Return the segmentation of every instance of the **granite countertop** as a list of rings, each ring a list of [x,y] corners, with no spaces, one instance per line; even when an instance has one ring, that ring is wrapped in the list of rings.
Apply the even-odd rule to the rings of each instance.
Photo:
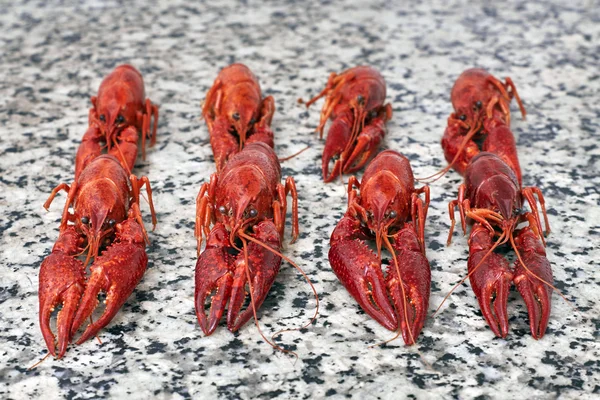
[[[600,392],[599,310],[600,176],[600,8],[597,1],[513,1],[503,6],[486,3],[437,1],[427,6],[385,2],[255,2],[234,3],[173,1],[149,5],[89,1],[67,6],[65,2],[3,2],[0,27],[0,398],[68,397],[251,398],[409,398],[592,398]],[[416,176],[426,176],[446,165],[439,142],[451,107],[448,96],[454,80],[466,68],[482,66],[498,77],[511,76],[529,112],[522,121],[514,103],[512,127],[517,137],[524,184],[540,186],[546,197],[552,229],[547,248],[557,286],[577,308],[576,312],[555,292],[547,335],[538,342],[530,337],[525,303],[514,289],[509,298],[510,335],[504,340],[495,338],[483,319],[469,283],[461,285],[439,316],[428,319],[416,347],[406,348],[400,339],[383,347],[369,347],[394,336],[363,313],[334,276],[327,259],[329,235],[346,208],[345,186],[338,181],[324,186],[320,177],[320,161],[323,145],[314,132],[321,104],[307,111],[296,99],[310,97],[322,89],[330,72],[361,64],[376,66],[385,77],[394,113],[383,147],[398,150],[410,158]],[[271,349],[250,322],[234,336],[222,324],[211,337],[203,337],[196,320],[193,301],[196,252],[193,234],[196,193],[214,170],[206,126],[200,119],[200,104],[221,67],[233,62],[244,62],[258,75],[264,93],[275,96],[277,111],[273,120],[277,154],[285,157],[311,144],[311,148],[283,165],[283,176],[295,176],[299,192],[301,238],[284,252],[300,264],[315,283],[322,300],[320,317],[310,329],[285,334],[278,340],[298,352],[299,360]],[[72,180],[75,151],[86,128],[89,96],[95,94],[102,78],[120,63],[132,63],[143,72],[148,97],[161,106],[158,142],[136,166],[136,174],[150,176],[160,225],[150,234],[149,267],[137,289],[97,341],[70,346],[64,360],[48,359],[32,371],[26,370],[47,353],[38,325],[38,270],[56,239],[64,195],[60,195],[47,213],[41,206],[54,185]],[[444,245],[449,226],[447,203],[456,196],[461,177],[453,171],[431,186],[432,198],[426,229],[427,252],[432,268],[431,313],[466,272],[467,240],[458,234],[450,248]],[[259,314],[266,335],[305,324],[316,307],[308,287],[296,271],[285,263]],[[417,348],[432,367],[421,362]]]

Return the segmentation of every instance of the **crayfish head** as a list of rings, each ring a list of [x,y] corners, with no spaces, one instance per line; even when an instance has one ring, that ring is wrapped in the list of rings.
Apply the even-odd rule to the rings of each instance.
[[[463,84],[458,79],[454,86],[451,93],[451,100],[455,111],[454,113],[457,118],[462,121],[471,129],[478,129],[485,115],[485,110],[484,103],[479,90],[474,86],[470,84]]]
[[[97,123],[100,130],[105,136],[109,145],[115,142],[117,134],[129,125],[137,126],[137,112],[139,105],[130,90],[126,86],[114,84],[103,92],[96,105]]]
[[[382,172],[370,178],[363,188],[361,188],[361,205],[365,212],[362,218],[370,230],[375,235],[378,251],[380,253],[382,236],[395,228],[399,222],[405,220],[410,213],[409,202],[406,198],[411,199],[404,188],[402,188],[397,179],[388,171],[382,171]]]
[[[239,137],[240,142],[240,146],[243,146],[248,136],[248,131],[252,128],[258,117],[258,108],[260,103],[260,99],[255,98],[253,93],[246,93],[242,90],[231,100],[239,100],[237,101],[226,101],[223,105],[223,112],[227,117]]]
[[[496,175],[489,178],[482,183],[478,191],[481,207],[489,209],[498,213],[501,217],[502,222],[498,224],[503,230],[510,227],[520,216],[522,212],[522,201],[520,192],[513,182],[507,176],[501,175]]]
[[[105,181],[100,181],[95,185],[86,189],[87,193],[82,197],[88,201],[76,205],[76,224],[81,232],[85,233],[89,247],[89,256],[96,256],[98,252],[103,239],[112,235],[116,224],[124,220],[125,216],[125,207],[122,202],[117,193],[115,193],[110,183]]]
[[[370,117],[374,117],[378,115],[383,100],[370,95],[368,87],[359,87],[364,84],[356,84],[360,86],[355,88],[357,95],[351,98],[349,102],[350,106],[356,112],[355,116],[360,120],[364,120]]]
[[[259,170],[252,166],[243,166],[233,174],[226,176],[220,185],[221,190],[217,196],[216,201],[216,210],[217,220],[222,221],[230,232],[234,233],[257,221],[270,217],[264,210],[271,210],[272,195],[264,183],[264,177]]]

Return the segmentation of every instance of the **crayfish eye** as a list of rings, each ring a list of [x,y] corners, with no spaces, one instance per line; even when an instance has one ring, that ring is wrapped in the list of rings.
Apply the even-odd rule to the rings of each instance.
[[[90,221],[89,217],[84,216],[84,217],[81,218],[81,223],[84,225],[88,225]]]
[[[371,111],[370,116],[371,118],[375,118],[377,116],[377,112],[378,111],[375,110]]]
[[[236,121],[238,121],[240,118],[239,112],[238,114],[237,112],[232,114],[232,118]]]
[[[465,114],[464,114],[462,116],[461,114],[458,118],[462,121],[465,121],[467,118]]]
[[[103,122],[106,122],[106,118],[104,114],[102,114],[99,116],[99,120]]]
[[[108,224],[111,228],[112,227],[116,224],[116,220],[112,219],[111,218],[108,222]]]
[[[358,104],[362,105],[363,103],[364,105],[364,96],[360,95],[358,95],[356,99],[357,99]]]
[[[252,125],[256,123],[256,119],[254,118],[252,118],[249,123],[251,125]]]
[[[225,215],[227,211],[225,206],[220,206],[219,209],[218,209],[221,214]]]
[[[391,210],[388,215],[390,219],[394,219],[398,216],[397,215],[396,211],[392,210]]]
[[[479,109],[482,107],[482,103],[481,101],[477,101],[475,104],[476,108]]]
[[[119,124],[121,124],[125,122],[125,118],[120,114],[119,114],[116,119],[116,122]]]
[[[258,214],[258,211],[255,209],[253,208],[249,210],[248,214],[251,218],[255,218]]]

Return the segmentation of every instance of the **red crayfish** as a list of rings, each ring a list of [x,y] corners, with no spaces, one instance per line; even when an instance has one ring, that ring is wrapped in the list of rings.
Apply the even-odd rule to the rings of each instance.
[[[261,88],[255,75],[244,64],[233,64],[222,69],[210,90],[208,92],[202,109],[202,113],[208,127],[217,171],[221,171],[225,165],[228,159],[240,151],[246,143],[261,142],[273,147],[273,133],[270,126],[275,110],[274,100],[272,96],[262,97]]]
[[[195,232],[198,242],[199,257],[196,266],[195,308],[199,324],[206,335],[212,334],[216,328],[228,303],[227,326],[232,333],[243,326],[253,315],[256,322],[256,313],[265,299],[279,271],[282,257],[300,270],[312,287],[312,283],[298,267],[280,253],[284,232],[287,207],[287,195],[292,194],[292,243],[298,238],[298,207],[296,186],[293,178],[289,177],[281,184],[281,171],[278,159],[270,146],[261,142],[248,143],[239,153],[233,155],[221,171],[212,175],[209,183],[203,184],[197,198],[196,225]],[[207,237],[205,250],[200,254],[203,235]],[[205,306],[209,308],[207,317]]]
[[[509,128],[510,124],[510,115],[509,104],[514,96],[517,101],[524,119],[526,112],[514,84],[510,78],[506,78],[504,83],[482,69],[473,68],[462,73],[456,81],[451,92],[451,100],[454,110],[448,119],[448,123],[442,139],[442,145],[448,166],[435,174],[418,180],[424,181],[434,177],[442,177],[451,167],[463,174],[471,159],[481,151],[487,151],[500,155],[517,174],[517,178],[521,183],[521,174],[513,135]]]
[[[140,189],[145,185],[154,225],[156,221],[150,185],[147,177],[138,178],[131,174],[137,155],[138,130],[136,126],[117,122],[114,126],[117,109],[129,118],[133,106],[126,94],[138,93],[133,89],[140,89],[143,99],[143,85],[138,72],[133,67],[125,65],[117,68],[102,84],[98,101],[92,100],[99,110],[106,108],[109,119],[105,126],[91,121],[77,152],[75,180],[70,186],[62,182],[53,191],[44,206],[47,210],[55,197],[61,190],[68,191],[68,196],[63,210],[59,237],[51,253],[41,264],[39,282],[40,322],[42,333],[50,354],[59,358],[63,356],[72,337],[92,314],[98,303],[98,296],[101,290],[106,293],[106,308],[98,320],[89,324],[77,343],[81,343],[94,336],[111,321],[144,274],[148,261],[145,249],[148,240],[139,208]],[[50,326],[51,314],[57,306],[63,306],[57,316],[58,344]],[[89,277],[86,281],[86,266],[94,258]],[[102,154],[103,142],[108,143],[108,154]],[[150,121],[144,113],[139,121],[144,121],[143,126]],[[87,251],[85,263],[78,258]],[[114,76],[121,76],[125,82],[119,83]],[[114,93],[113,99],[105,93]]]
[[[77,342],[79,344],[96,335],[98,331],[108,324],[129,296],[145,272],[147,261],[145,246],[146,235],[139,209],[139,190],[145,183],[154,223],[156,223],[149,183],[146,177],[140,179],[128,174],[114,155],[100,155],[86,165],[76,181],[70,186],[62,184],[55,188],[44,206],[46,210],[59,190],[68,190],[68,197],[64,208],[59,237],[50,255],[41,264],[39,289],[40,311],[40,323],[45,341],[51,354],[56,357],[55,338],[50,328],[51,313],[58,304],[63,306],[57,317],[58,345],[58,358],[62,357],[72,336],[91,315],[98,303],[98,294],[102,289],[107,294],[105,311],[97,321],[89,325]],[[91,257],[95,258],[89,279],[85,281],[85,267]],[[77,257],[87,250],[87,258],[84,264]],[[98,257],[101,247],[106,249]],[[68,212],[72,205],[73,213]]]
[[[472,159],[465,172],[465,183],[460,186],[458,198],[449,203],[449,210],[452,223],[448,239],[449,245],[455,224],[454,210],[457,205],[461,216],[462,230],[466,233],[466,220],[474,222],[469,239],[468,275],[484,316],[493,332],[500,337],[505,337],[508,333],[507,300],[510,287],[513,281],[525,301],[529,314],[531,335],[536,339],[543,337],[547,327],[551,307],[552,273],[550,264],[546,257],[545,244],[537,204],[534,195],[537,195],[545,221],[546,234],[550,233],[543,195],[537,187],[522,188],[514,171],[500,156],[483,151]],[[517,260],[512,270],[505,258],[493,251],[509,241],[517,256]],[[523,211],[524,199],[528,202],[532,212]],[[528,225],[518,230],[517,226],[523,221],[528,221]]]
[[[549,224],[542,192],[536,187],[522,188],[522,176],[517,154],[515,139],[509,127],[510,119],[509,103],[514,95],[524,116],[525,111],[512,80],[507,77],[505,85],[482,69],[470,69],[461,74],[453,87],[451,98],[455,111],[450,117],[441,143],[449,164],[442,173],[452,167],[465,177],[465,182],[460,186],[458,198],[448,205],[452,223],[448,239],[449,245],[455,224],[454,211],[458,205],[463,231],[466,235],[466,223],[470,220],[474,223],[469,240],[468,276],[485,318],[493,332],[500,337],[505,337],[508,333],[507,300],[510,287],[514,281],[528,308],[532,336],[537,339],[544,335],[549,319],[552,288],[552,271],[545,252],[545,243],[535,195],[541,206],[547,235],[549,231]],[[509,241],[517,256],[515,267],[511,269],[506,259],[493,251]],[[528,202],[531,212],[523,211],[524,199]],[[527,226],[517,230],[518,224],[528,220]]]
[[[368,162],[375,153],[386,132],[385,124],[392,117],[392,109],[390,104],[384,104],[386,93],[386,87],[385,80],[376,69],[366,66],[357,66],[338,74],[332,72],[324,90],[305,104],[308,108],[321,97],[326,96],[317,130],[322,138],[326,122],[331,117],[333,121],[329,129],[322,160],[322,174],[325,182],[331,182],[340,174],[357,172]],[[332,159],[334,164],[330,174],[329,167]]]
[[[143,159],[145,159],[145,143],[148,136],[151,140],[151,145],[155,145],[158,119],[158,107],[145,97],[145,90],[142,75],[137,69],[130,65],[125,64],[119,66],[103,80],[98,91],[98,95],[91,97],[92,107],[89,112],[89,124],[98,127],[99,132],[108,149],[121,142],[120,136],[123,131],[130,127],[141,133]],[[87,162],[78,152],[76,163],[76,171],[80,171],[82,165]],[[150,135],[151,118],[155,119],[152,125],[152,135]],[[123,159],[122,162],[128,165],[128,160]]]
[[[395,151],[387,150],[376,156],[366,169],[360,185],[355,177],[351,177],[348,184],[348,210],[331,234],[329,257],[332,268],[340,281],[368,314],[387,329],[396,330],[400,327],[406,345],[414,344],[424,324],[428,308],[431,276],[429,263],[425,255],[424,228],[430,199],[428,186],[415,190],[413,174],[408,159]],[[394,259],[388,266],[385,278],[381,268],[381,249],[383,243]],[[375,238],[378,255],[369,249],[364,240]],[[425,203],[419,196],[422,192],[425,196]]]

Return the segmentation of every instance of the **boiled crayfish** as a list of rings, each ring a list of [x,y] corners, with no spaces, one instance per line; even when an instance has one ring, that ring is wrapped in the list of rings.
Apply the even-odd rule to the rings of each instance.
[[[203,184],[197,197],[196,230],[199,257],[196,266],[195,304],[198,321],[203,332],[208,336],[214,332],[228,303],[227,324],[230,331],[235,332],[256,314],[267,295],[279,271],[282,257],[281,251],[285,225],[288,193],[292,198],[292,243],[298,238],[298,206],[296,186],[293,177],[288,177],[284,184],[280,183],[281,171],[278,159],[270,146],[260,141],[248,144],[230,159],[221,171],[212,175],[209,183]],[[203,236],[207,237],[205,250],[200,253]],[[205,307],[209,308],[207,316]]]
[[[139,208],[139,190],[145,183],[155,225],[155,219],[149,182],[145,176],[139,180],[133,175],[129,176],[116,157],[110,154],[98,156],[86,165],[76,181],[70,186],[62,184],[55,189],[44,206],[48,208],[56,193],[63,189],[69,191],[65,206],[58,240],[49,256],[41,264],[39,289],[40,311],[40,323],[45,341],[51,354],[60,358],[64,355],[69,342],[80,326],[90,317],[98,303],[98,295],[101,290],[106,293],[106,309],[98,320],[89,325],[77,342],[79,344],[94,336],[109,323],[129,296],[143,275],[147,264],[145,248],[147,238]],[[58,343],[58,356],[55,351],[55,338],[50,328],[51,312],[62,303],[62,308],[57,317]],[[93,256],[94,262],[90,268],[91,274],[86,282],[85,267]],[[85,264],[77,258],[87,251]],[[73,213],[68,212],[72,205]],[[105,250],[99,255],[101,249]]]
[[[448,119],[447,126],[442,139],[442,145],[448,166],[435,174],[418,180],[431,182],[444,175],[451,167],[463,174],[471,159],[481,151],[488,151],[498,154],[502,152],[502,156],[516,174],[521,183],[521,173],[515,146],[514,137],[510,129],[510,112],[509,105],[512,98],[516,98],[523,117],[527,114],[514,84],[510,78],[506,78],[504,83],[482,69],[473,68],[462,73],[456,81],[451,92],[451,100],[454,110]]]
[[[151,145],[155,145],[158,120],[158,107],[145,97],[145,89],[142,75],[135,67],[126,64],[119,66],[102,81],[98,91],[98,95],[91,97],[92,107],[89,111],[89,125],[98,126],[99,132],[109,151],[115,144],[122,142],[120,138],[121,133],[128,128],[132,127],[141,134],[143,159],[145,159],[145,143],[147,138],[151,138]],[[86,161],[78,153],[76,164],[76,170],[80,170],[80,166]],[[128,160],[122,160],[126,165]],[[151,119],[154,120],[151,128]],[[152,127],[152,135],[149,134]]]
[[[386,328],[394,331],[400,328],[406,345],[414,344],[424,324],[428,308],[431,276],[429,263],[425,254],[424,228],[429,204],[429,190],[427,186],[415,190],[413,174],[408,159],[395,151],[387,150],[376,156],[366,169],[360,185],[355,177],[351,177],[348,184],[348,210],[331,235],[329,257],[331,266],[340,281],[368,314]],[[391,253],[393,260],[388,266],[385,278],[381,268],[381,249],[382,245]],[[369,249],[364,239],[375,239],[378,255]],[[425,202],[418,196],[424,193]]]
[[[274,100],[272,96],[262,97],[261,88],[255,75],[244,64],[233,64],[222,69],[206,96],[202,109],[202,113],[208,127],[217,171],[221,171],[229,159],[243,148],[246,143],[261,142],[273,147],[273,133],[270,127],[275,110]]]
[[[322,97],[326,96],[317,130],[322,138],[325,125],[329,117],[333,120],[328,133],[322,160],[322,172],[324,181],[329,182],[335,179],[338,175],[359,171],[371,158],[376,152],[381,141],[386,133],[386,122],[392,117],[392,109],[390,104],[384,104],[386,93],[386,87],[385,80],[378,71],[371,67],[365,66],[359,66],[346,70],[340,74],[332,73],[323,91],[306,103],[307,108]],[[334,159],[333,169],[329,172],[330,163]]]
[[[451,97],[455,111],[450,117],[442,142],[445,156],[449,164],[442,172],[452,167],[464,176],[465,180],[459,189],[458,199],[448,204],[452,224],[448,240],[449,245],[455,224],[454,211],[458,205],[463,231],[466,235],[466,221],[474,222],[469,239],[468,276],[485,318],[493,332],[501,338],[508,334],[507,302],[509,289],[514,282],[525,301],[529,312],[531,335],[538,340],[545,334],[549,318],[552,287],[552,271],[545,252],[545,242],[535,195],[540,203],[547,235],[550,231],[544,198],[538,187],[522,187],[522,175],[518,159],[515,139],[510,127],[510,113],[508,105],[514,95],[524,117],[525,111],[512,80],[507,77],[505,85],[482,69],[469,69],[460,76],[453,87]],[[494,250],[509,241],[517,256],[514,268],[510,268],[507,260]],[[529,205],[531,212],[523,210],[525,199]],[[529,222],[525,227],[517,228],[524,221]]]
[[[106,125],[99,124],[92,120],[77,153],[75,179],[71,185],[63,183],[55,188],[44,205],[47,210],[57,194],[63,190],[69,192],[63,211],[58,239],[50,255],[45,258],[40,268],[39,285],[40,323],[43,336],[50,353],[59,359],[63,356],[72,337],[89,318],[90,323],[77,341],[77,345],[94,336],[109,323],[132,292],[144,274],[148,261],[145,248],[148,239],[139,208],[140,189],[145,185],[154,225],[156,221],[150,185],[147,177],[138,178],[130,173],[137,157],[138,127],[134,124],[113,124],[116,116],[108,112],[110,119]],[[94,101],[95,107],[102,112],[104,105],[109,110],[116,110],[126,94],[132,88],[140,88],[141,77],[133,67],[123,66],[116,69],[102,84],[98,101]],[[98,303],[98,295],[102,290],[106,293],[106,308],[97,321],[91,323],[91,317]],[[57,315],[57,328],[58,344],[50,326],[52,314],[57,306],[63,306]],[[133,109],[131,103],[125,101],[120,109],[124,116]],[[90,276],[86,280],[86,266],[93,257],[94,261],[90,268]],[[149,123],[147,114],[136,114],[144,124]],[[83,263],[78,257],[86,253],[86,259]],[[124,82],[119,83],[115,76],[121,76]],[[112,101],[107,93],[113,93]],[[140,91],[143,98],[143,83]]]
[[[483,152],[473,158],[465,172],[465,183],[460,186],[458,199],[448,204],[452,223],[448,239],[450,243],[455,222],[454,210],[458,205],[463,231],[466,235],[466,223],[471,220],[474,224],[469,237],[469,251],[468,270],[472,288],[477,297],[484,317],[495,334],[500,337],[507,337],[508,331],[507,302],[509,289],[514,281],[525,302],[529,313],[531,335],[536,339],[543,337],[547,327],[551,307],[552,281],[552,273],[550,264],[546,257],[544,238],[536,200],[534,196],[538,196],[545,222],[546,234],[550,233],[544,199],[540,190],[535,187],[522,188],[514,171],[501,157],[493,153]],[[499,246],[509,241],[517,256],[517,260],[512,270],[505,258],[494,252]],[[531,212],[524,211],[524,199],[528,202]],[[527,220],[527,226],[517,229],[518,225]]]

